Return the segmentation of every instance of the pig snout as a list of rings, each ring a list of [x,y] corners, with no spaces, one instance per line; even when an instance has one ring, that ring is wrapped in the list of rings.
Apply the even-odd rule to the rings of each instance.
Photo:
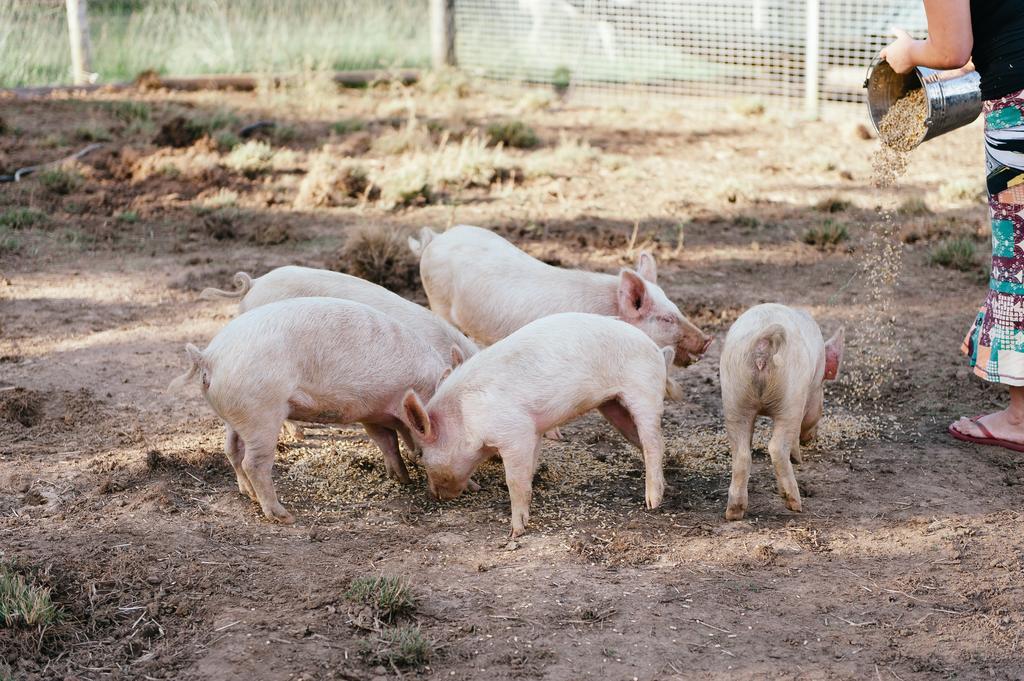
[[[467,486],[468,482],[459,482],[453,476],[441,474],[443,475],[428,476],[428,487],[431,495],[436,499],[443,501],[448,501],[457,498]]]
[[[713,342],[714,338],[705,334],[690,322],[684,318],[681,327],[681,335],[677,344],[674,365],[685,367],[699,359],[708,349]]]

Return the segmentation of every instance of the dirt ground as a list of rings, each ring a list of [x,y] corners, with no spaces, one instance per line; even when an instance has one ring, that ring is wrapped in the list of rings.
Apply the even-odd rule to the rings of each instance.
[[[874,189],[861,107],[829,109],[814,123],[773,105],[672,101],[591,105],[497,85],[463,82],[337,92],[183,93],[149,92],[0,100],[0,173],[65,156],[99,138],[107,145],[78,162],[70,183],[38,175],[0,186],[0,211],[29,207],[42,214],[3,233],[0,261],[0,555],[49,588],[64,614],[45,630],[0,629],[0,656],[11,679],[370,679],[374,677],[600,679],[780,678],[891,679],[1024,678],[1024,460],[1005,451],[956,444],[944,432],[951,419],[992,409],[1005,395],[970,375],[957,349],[984,294],[987,245],[979,123],[917,149],[897,190]],[[234,314],[234,304],[197,301],[203,286],[227,286],[238,269],[256,275],[289,263],[377,273],[412,272],[385,281],[418,302],[426,301],[404,252],[374,271],[345,247],[351,233],[368,225],[392,232],[459,223],[485,225],[551,263],[614,272],[641,246],[655,250],[662,286],[692,320],[720,340],[741,310],[767,300],[808,306],[827,333],[847,327],[846,375],[827,389],[822,437],[797,470],[805,512],[786,512],[759,437],[746,520],[723,520],[731,463],[721,424],[717,343],[702,361],[678,373],[687,397],[665,409],[668,493],[662,509],[644,511],[642,458],[593,414],[563,428],[564,441],[546,443],[527,535],[510,542],[508,501],[499,463],[481,469],[482,491],[443,504],[429,498],[419,472],[409,487],[386,481],[382,460],[358,429],[310,428],[305,442],[282,437],[274,478],[285,505],[299,516],[294,527],[271,524],[236,489],[217,420],[194,385],[175,395],[163,390],[184,368],[183,343],[205,344]],[[540,136],[537,148],[503,150],[505,167],[474,181],[450,182],[392,206],[367,184],[329,199],[298,198],[317,155],[359,162],[379,184],[439,149],[509,117],[529,124]],[[870,352],[864,277],[855,276],[879,207],[897,210],[904,271],[891,294],[894,341],[879,395],[867,399],[848,379]],[[375,574],[407,578],[417,602],[403,622],[417,625],[431,648],[425,666],[392,664],[373,654],[387,631],[345,597],[352,579]],[[230,161],[230,139],[174,139],[187,120],[228,117],[220,132],[271,119],[269,164]],[[935,244],[959,235],[977,242],[976,263],[962,271],[932,265]],[[805,244],[805,235],[830,220],[849,234],[835,246]],[[376,140],[414,133],[427,137],[398,154]]]

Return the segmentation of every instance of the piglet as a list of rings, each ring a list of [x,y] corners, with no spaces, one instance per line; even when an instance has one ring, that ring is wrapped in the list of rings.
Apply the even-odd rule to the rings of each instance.
[[[841,327],[826,343],[817,324],[809,314],[780,304],[762,304],[748,310],[736,320],[727,334],[721,356],[720,373],[725,422],[732,453],[732,477],[725,516],[729,521],[742,519],[747,508],[747,488],[751,464],[751,443],[756,416],[763,415],[773,418],[773,429],[768,448],[775,472],[779,491],[789,509],[799,513],[803,508],[791,462],[801,463],[800,446],[814,439],[823,408],[824,381],[836,379],[842,359],[844,333]]]
[[[689,321],[657,284],[657,269],[654,257],[646,252],[640,254],[636,270],[623,269],[618,276],[550,266],[530,256],[496,234],[478,227],[459,225],[441,234],[424,227],[418,238],[409,238],[410,247],[420,258],[421,277],[432,310],[483,344],[494,343],[534,320],[560,312],[585,312],[619,318],[643,331],[660,347],[668,346],[674,348],[676,365],[685,366],[703,354],[712,340]]]
[[[288,524],[295,518],[279,503],[271,477],[278,435],[285,419],[340,424],[359,422],[382,451],[388,473],[406,483],[410,478],[399,453],[398,435],[409,436],[401,420],[403,396],[410,386],[419,393],[430,396],[450,365],[418,334],[397,320],[362,303],[323,297],[306,297],[270,303],[240,315],[226,325],[202,352],[192,344],[185,346],[192,367],[170,385],[173,390],[199,374],[204,397],[226,425],[226,453],[234,469],[240,491],[259,503],[266,517]],[[453,364],[462,360],[459,349],[451,348]]]
[[[328,270],[296,266],[283,266],[275,269],[253,280],[246,272],[238,272],[234,278],[238,288],[233,292],[208,287],[199,294],[203,300],[230,299],[239,300],[239,314],[268,303],[291,298],[318,296],[346,299],[365,304],[393,317],[421,335],[442,357],[446,357],[453,345],[457,346],[464,357],[470,357],[478,351],[477,346],[448,322],[424,307],[408,300],[381,286],[357,277]]]
[[[415,385],[405,395],[401,417],[423,449],[422,460],[432,495],[444,500],[458,496],[468,484],[473,471],[484,460],[495,455],[502,459],[511,501],[512,537],[522,534],[528,521],[533,478],[539,462],[540,435],[596,407],[631,443],[643,450],[646,473],[646,505],[653,509],[661,504],[664,488],[661,419],[665,392],[677,388],[666,375],[675,353],[671,347],[660,348],[636,327],[610,317],[581,313],[560,313],[534,321],[470,358],[442,382],[435,395],[425,406]]]

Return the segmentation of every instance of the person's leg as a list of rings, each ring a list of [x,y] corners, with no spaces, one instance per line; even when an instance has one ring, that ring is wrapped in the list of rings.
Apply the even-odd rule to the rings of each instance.
[[[1024,174],[1024,155],[1008,142],[1024,141],[1024,125],[1020,121],[1020,108],[1024,103],[1024,90],[995,102],[986,102],[984,108],[988,202],[992,233],[992,262],[988,295],[962,345],[974,373],[984,380],[1008,385],[1010,401],[1007,409],[984,415],[976,420],[962,418],[949,426],[952,432],[976,438],[991,438],[1024,445],[1024,386],[1018,385],[1024,381],[1024,254],[1018,246],[1024,239],[1024,217],[1018,194],[1004,191],[1009,186],[1006,177],[1014,178]],[[996,137],[1004,143],[994,146]]]
[[[1024,386],[1009,386],[1010,402],[1006,409],[985,415],[975,422],[969,417],[963,417],[953,424],[953,428],[959,432],[974,437],[990,437],[979,427],[979,423],[991,433],[991,437],[998,439],[1020,444],[1024,444]]]

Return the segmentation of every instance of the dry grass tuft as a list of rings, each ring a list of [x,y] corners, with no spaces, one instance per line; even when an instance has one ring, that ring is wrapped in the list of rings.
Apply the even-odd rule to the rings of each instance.
[[[822,225],[810,228],[806,230],[802,237],[802,241],[807,244],[814,246],[820,250],[831,250],[849,238],[849,234],[847,226],[841,223],[837,223],[831,220],[825,220]]]
[[[384,629],[375,637],[366,639],[362,642],[361,653],[369,664],[388,665],[398,668],[414,669],[428,664],[432,653],[432,645],[422,633],[419,627],[412,624]]]
[[[54,623],[58,618],[59,613],[50,596],[50,589],[33,584],[13,566],[5,562],[0,562],[0,626],[12,628],[21,627],[41,627]]]
[[[907,216],[924,216],[932,214],[932,213],[925,200],[919,197],[909,197],[901,203],[897,210],[900,215]]]
[[[46,221],[47,215],[37,210],[29,208],[11,208],[0,213],[0,228],[21,229],[30,228]]]
[[[353,231],[349,236],[340,254],[338,268],[394,291],[399,292],[416,288],[419,284],[419,263],[408,247],[407,241],[409,234],[407,230],[379,224],[367,224]]]
[[[38,178],[40,182],[49,192],[60,195],[66,195],[75,191],[81,187],[84,181],[82,175],[77,171],[71,168],[58,167],[40,171]]]
[[[323,152],[313,156],[308,171],[301,182],[295,201],[295,207],[307,209],[317,207],[354,205],[361,197],[371,198],[375,193],[367,172],[364,167],[347,160],[339,161],[331,153]]]
[[[526,149],[536,147],[540,141],[535,131],[529,126],[518,120],[508,120],[493,123],[487,127],[486,131],[491,144],[495,145],[500,144],[507,147]]]
[[[950,180],[942,183],[937,190],[937,194],[940,199],[945,202],[951,204],[980,202],[985,195],[985,186],[974,180],[961,179],[957,180]]]
[[[823,199],[816,204],[816,209],[822,212],[833,213],[845,212],[851,208],[852,204],[850,201],[838,196],[830,196]]]
[[[411,614],[415,610],[416,600],[409,583],[404,578],[391,576],[362,576],[353,580],[345,595],[346,600],[370,607],[379,621],[393,624],[400,616]]]
[[[223,161],[225,166],[250,178],[254,177],[270,169],[275,152],[269,144],[260,140],[250,140],[233,148]]]
[[[27,428],[32,427],[42,419],[42,409],[45,399],[42,394],[23,388],[15,388],[0,392],[0,414],[7,422],[16,422]]]
[[[932,250],[930,256],[930,262],[934,265],[961,271],[969,271],[975,269],[978,263],[976,243],[969,238],[959,237],[944,240],[936,245]]]

